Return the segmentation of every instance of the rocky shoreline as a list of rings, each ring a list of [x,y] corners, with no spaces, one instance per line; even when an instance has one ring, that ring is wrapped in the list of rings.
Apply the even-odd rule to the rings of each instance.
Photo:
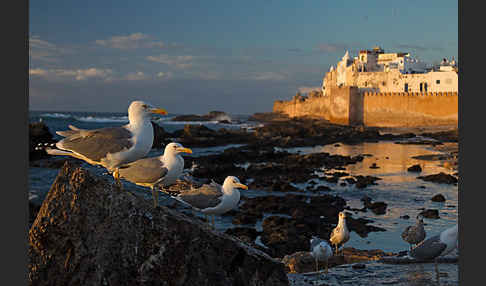
[[[294,185],[318,179],[365,188],[380,179],[369,176],[354,176],[343,181],[338,179],[349,174],[335,170],[362,161],[365,154],[354,156],[344,156],[319,153],[305,155],[288,153],[275,148],[299,147],[340,143],[351,144],[413,138],[420,134],[404,132],[397,134],[385,133],[377,128],[339,126],[325,121],[306,118],[290,119],[273,114],[255,114],[253,120],[258,120],[266,124],[253,130],[213,130],[201,125],[186,125],[183,129],[171,133],[154,123],[155,137],[153,147],[159,149],[172,140],[191,147],[206,147],[233,144],[244,144],[239,147],[228,148],[220,154],[185,158],[186,167],[196,166],[191,174],[194,184],[206,183],[210,178],[220,182],[228,175],[237,176],[251,188],[270,193],[256,197],[248,197],[242,194],[240,208],[225,215],[232,217],[233,224],[241,226],[228,229],[224,235],[257,251],[272,261],[280,261],[282,268],[277,274],[264,275],[273,278],[260,282],[248,285],[289,285],[281,273],[299,273],[312,271],[305,266],[308,261],[309,238],[313,235],[328,237],[337,220],[339,211],[347,211],[349,229],[364,238],[370,232],[387,230],[372,225],[373,221],[356,216],[356,212],[369,210],[379,215],[384,213],[387,207],[385,202],[376,202],[364,197],[362,209],[351,209],[343,198],[333,194],[332,188],[321,186],[303,189]],[[36,239],[35,229],[46,228],[46,224],[57,211],[53,210],[51,194],[65,188],[66,192],[76,187],[77,181],[68,179],[78,172],[82,178],[92,176],[77,168],[77,159],[52,158],[35,149],[30,148],[30,165],[61,170],[42,206],[30,205],[31,237]],[[335,256],[330,267],[369,261],[377,261],[384,257],[398,257],[400,253],[386,253],[380,250],[361,250],[345,247],[345,256]],[[426,134],[436,142],[416,142],[440,148],[445,143],[458,142],[457,130]],[[46,251],[36,248],[37,254],[31,251],[31,277],[42,277],[39,271],[46,267]],[[40,142],[52,142],[52,138],[40,122],[30,125],[31,147]],[[182,181],[168,189],[176,194],[181,188],[187,187],[188,183]],[[246,279],[251,279],[253,270],[240,267]],[[457,165],[457,155],[452,148],[449,159]],[[70,183],[62,189],[59,181],[62,176]],[[201,220],[183,216],[185,221],[198,224]],[[63,261],[70,270],[80,266]],[[323,170],[324,176],[318,176],[313,172],[317,169]],[[318,196],[303,195],[303,192],[310,193],[321,192]],[[41,235],[50,240],[48,231],[43,230]],[[261,221],[262,231],[256,229],[256,222]],[[164,231],[173,232],[172,226],[164,226]],[[149,258],[151,250],[147,250],[144,260]],[[231,280],[232,273],[221,276]],[[66,245],[60,245],[56,251],[61,251]],[[294,276],[291,280],[293,286],[297,283]],[[272,192],[285,193],[276,197]],[[72,237],[70,243],[74,245],[76,238]],[[141,277],[139,273],[131,273],[135,277]],[[133,258],[138,263],[144,258]],[[40,242],[31,241],[31,247]],[[174,204],[173,209],[183,208]],[[255,242],[258,236],[262,244]],[[202,284],[201,285],[223,285],[223,284]],[[56,219],[63,219],[60,213]],[[439,184],[443,176],[439,174]],[[182,279],[187,279],[188,271]],[[64,277],[60,281],[74,277]],[[222,269],[228,269],[221,263]],[[457,181],[458,173],[453,178]],[[168,207],[167,212],[174,212]],[[61,261],[56,262],[61,268]],[[180,264],[182,268],[189,266]],[[69,167],[64,165],[67,160]],[[80,246],[75,246],[77,252]]]

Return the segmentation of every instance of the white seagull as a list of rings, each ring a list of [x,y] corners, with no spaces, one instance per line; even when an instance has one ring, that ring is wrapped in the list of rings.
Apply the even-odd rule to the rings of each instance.
[[[178,143],[172,142],[165,146],[164,153],[160,156],[140,159],[138,160],[119,167],[119,177],[138,185],[151,188],[154,204],[154,208],[158,206],[158,191],[155,186],[167,187],[175,183],[177,179],[181,176],[184,168],[184,160],[180,154],[181,153],[187,153],[191,154],[192,150],[184,147]]]
[[[146,156],[152,147],[154,138],[153,127],[150,121],[150,113],[165,115],[168,113],[163,109],[156,108],[149,104],[142,101],[133,101],[128,108],[128,115],[129,123],[123,126],[117,127],[109,127],[90,130],[80,129],[74,126],[68,125],[71,130],[61,131],[56,131],[57,134],[66,137],[55,144],[56,149],[52,148],[46,148],[47,153],[53,155],[65,155],[74,157],[85,161],[93,165],[101,165],[113,174],[118,184],[120,184],[118,176],[118,167],[124,164],[135,161]]]
[[[348,241],[350,237],[350,233],[346,225],[346,216],[345,212],[340,212],[339,214],[339,218],[337,226],[334,228],[332,232],[330,237],[330,241],[332,245],[335,245],[336,249],[336,254],[337,256],[339,246],[344,244]]]
[[[240,197],[239,187],[246,190],[249,188],[240,182],[238,178],[234,176],[227,176],[222,186],[213,181],[211,184],[205,184],[198,188],[192,188],[182,192],[174,198],[189,205],[193,208],[207,215],[212,215],[212,224],[214,229],[214,215],[220,215],[229,211],[237,207]]]
[[[423,220],[423,216],[418,214],[416,222],[416,225],[406,227],[404,231],[402,232],[401,236],[403,240],[410,244],[410,250],[412,250],[412,244],[417,244],[424,240],[426,236],[426,232],[424,228]]]
[[[310,250],[311,256],[313,256],[315,260],[316,268],[316,273],[318,270],[318,261],[325,261],[325,272],[327,275],[328,271],[328,260],[333,254],[332,248],[331,247],[326,240],[324,240],[314,236],[313,235],[310,241]]]

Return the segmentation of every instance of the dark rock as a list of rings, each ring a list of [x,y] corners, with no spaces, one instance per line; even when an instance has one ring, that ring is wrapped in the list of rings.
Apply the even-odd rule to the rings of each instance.
[[[408,219],[411,217],[408,215],[402,215],[404,216],[400,216],[400,218],[404,219]]]
[[[439,211],[436,209],[427,209],[419,213],[423,216],[423,217],[433,219],[439,219]]]
[[[379,165],[378,167],[376,163],[372,163],[372,165],[368,168],[372,169],[376,169],[380,168]]]
[[[372,202],[368,207],[372,212],[378,215],[382,215],[386,213],[387,204],[384,202]]]
[[[57,142],[53,139],[53,135],[47,126],[44,122],[29,123],[29,161],[33,161],[41,159],[51,157],[43,150],[45,149],[35,150],[39,143],[43,144],[46,143],[50,144]]]
[[[67,163],[61,170],[42,205],[29,233],[28,257],[29,283],[35,285],[160,285],[165,283],[171,285],[288,285],[289,283],[284,271],[284,265],[265,254],[230,236],[210,230],[207,226],[180,213],[162,206],[154,209],[150,201],[135,195],[126,190],[121,191],[105,180],[92,174],[81,168],[73,169]]]
[[[236,237],[245,242],[249,244],[252,244],[260,233],[253,228],[245,227],[238,227],[234,228],[230,228],[225,231],[225,234],[231,235]]]
[[[205,115],[199,115],[189,114],[176,116],[170,120],[174,121],[221,121],[226,120],[224,121],[230,122],[231,120],[230,116],[224,112],[220,111],[212,111]]]
[[[355,177],[356,179],[356,187],[359,188],[364,188],[368,186],[369,185],[376,185],[375,181],[380,180],[381,180],[381,178],[370,176],[363,176],[359,175]]]
[[[422,170],[421,166],[417,164],[415,165],[414,165],[408,168],[407,171],[412,172],[421,172]]]
[[[357,264],[353,264],[352,267],[354,269],[365,269],[366,267],[366,265],[362,263],[355,263]]]
[[[257,214],[245,212],[238,212],[237,214],[233,216],[232,223],[237,225],[241,224],[245,224],[245,225],[249,224],[250,225],[254,225],[257,221],[263,217],[261,214]]]
[[[310,191],[315,192],[321,192],[323,191],[328,192],[333,190],[327,186],[323,185],[319,185],[312,189],[310,189]]]
[[[437,202],[445,202],[446,199],[445,198],[442,194],[438,194],[434,195],[431,199],[432,201]]]
[[[420,176],[416,178],[421,179],[427,181],[438,183],[453,184],[455,184],[459,181],[454,176],[440,172],[441,173],[425,176]]]
[[[174,136],[168,132],[165,131],[165,129],[156,123],[152,121],[151,122],[153,127],[154,133],[154,138],[152,148],[158,149],[162,149],[166,147],[164,146],[168,144],[172,141],[168,139]]]

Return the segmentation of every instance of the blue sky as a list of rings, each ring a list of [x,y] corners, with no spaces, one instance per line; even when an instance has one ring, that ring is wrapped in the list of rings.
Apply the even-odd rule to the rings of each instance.
[[[354,57],[357,51],[379,45],[387,51],[409,52],[420,59],[431,63],[454,56],[458,61],[458,2],[445,0],[411,1],[384,0],[356,1],[345,0],[335,1],[318,0],[294,1],[287,0],[227,1],[150,1],[70,1],[38,0],[29,2],[29,56],[30,60],[29,81],[29,105],[31,110],[86,111],[126,111],[130,101],[140,99],[165,108],[172,113],[206,113],[214,109],[240,114],[271,111],[274,100],[291,98],[298,91],[305,91],[320,86],[325,72],[340,59],[347,49]]]

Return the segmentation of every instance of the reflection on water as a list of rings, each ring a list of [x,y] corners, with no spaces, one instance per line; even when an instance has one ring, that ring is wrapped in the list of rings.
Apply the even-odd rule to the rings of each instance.
[[[370,211],[364,212],[351,212],[358,217],[363,217],[373,220],[373,225],[385,228],[386,232],[372,232],[365,238],[361,238],[355,233],[351,231],[351,240],[345,245],[363,249],[378,249],[395,252],[407,249],[408,244],[401,239],[401,233],[405,227],[415,223],[415,217],[424,209],[438,209],[440,219],[425,219],[425,229],[429,237],[456,223],[458,215],[458,186],[428,182],[416,178],[420,176],[440,173],[453,174],[452,170],[445,167],[442,161],[431,161],[417,159],[412,157],[424,155],[437,155],[445,157],[445,153],[434,150],[429,146],[425,145],[397,144],[388,141],[375,143],[364,143],[353,145],[340,144],[284,149],[289,152],[304,154],[326,152],[335,155],[352,156],[365,155],[363,161],[345,166],[345,170],[338,171],[349,173],[351,177],[359,175],[379,177],[381,180],[376,181],[377,185],[370,185],[363,189],[359,189],[352,185],[341,185],[346,177],[342,177],[338,183],[331,183],[320,180],[317,185],[325,185],[331,188],[335,194],[345,198],[349,207],[359,209],[364,206],[360,199],[365,195],[369,196],[374,201],[382,201],[388,204],[386,214],[382,215],[376,215]],[[446,199],[444,203],[433,202],[429,199],[440,192]],[[407,172],[408,167],[418,164],[422,169],[421,173]],[[333,169],[320,172],[321,176],[326,172],[333,173]],[[370,168],[374,162],[378,168]],[[400,218],[408,214],[410,219]],[[306,184],[300,184],[299,187],[306,187]]]

